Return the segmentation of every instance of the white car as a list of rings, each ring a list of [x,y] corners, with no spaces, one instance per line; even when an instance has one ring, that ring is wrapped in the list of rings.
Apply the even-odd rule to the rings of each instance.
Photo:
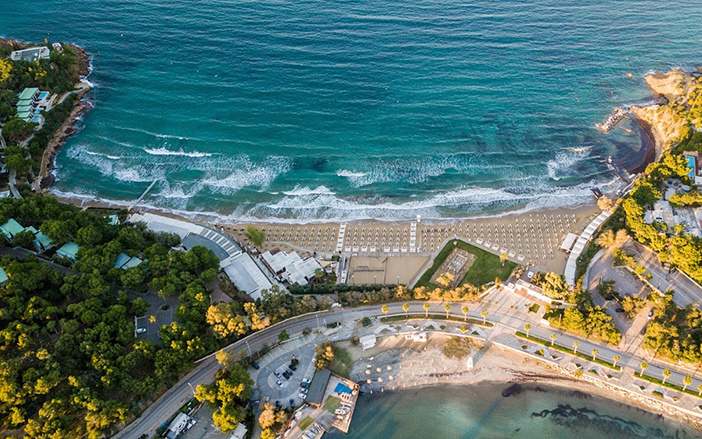
[[[142,334],[147,332],[146,328],[137,328],[136,331],[137,334]]]
[[[279,380],[276,380],[276,384],[281,388],[283,387],[283,383]]]
[[[302,380],[302,383],[306,383],[307,384],[311,383],[311,380],[308,378],[306,378]]]
[[[307,396],[307,395],[303,393],[299,393],[298,396],[301,400],[305,400]]]
[[[532,279],[533,275],[534,277],[534,272],[530,271],[529,271],[527,275],[528,278],[531,279]]]

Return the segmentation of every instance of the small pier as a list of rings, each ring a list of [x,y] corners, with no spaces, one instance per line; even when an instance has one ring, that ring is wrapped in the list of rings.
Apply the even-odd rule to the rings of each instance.
[[[159,180],[154,180],[146,189],[141,195],[128,209],[130,211],[134,209],[143,199],[158,181]]]
[[[623,108],[617,108],[612,112],[604,122],[600,124],[596,124],[597,129],[604,133],[608,132],[612,129],[623,119],[628,117],[629,111]]]

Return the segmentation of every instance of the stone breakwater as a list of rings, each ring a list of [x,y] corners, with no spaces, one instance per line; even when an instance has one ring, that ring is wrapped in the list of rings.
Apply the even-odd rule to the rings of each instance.
[[[616,108],[608,117],[604,122],[600,124],[596,124],[596,127],[601,131],[605,133],[610,131],[612,129],[623,119],[627,117],[629,113],[627,109],[621,108]]]

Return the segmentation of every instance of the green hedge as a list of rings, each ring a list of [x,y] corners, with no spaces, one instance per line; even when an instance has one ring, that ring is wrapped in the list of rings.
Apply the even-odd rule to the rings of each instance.
[[[408,313],[407,316],[403,315],[396,315],[388,317],[382,317],[379,319],[383,322],[388,322],[415,319],[426,319],[451,321],[487,327],[494,327],[493,323],[486,321],[484,324],[482,319],[468,318],[466,319],[456,316],[449,315],[448,320],[445,314],[429,313],[426,317],[423,313],[414,313]]]
[[[634,377],[637,378],[674,390],[702,399],[698,391],[689,388],[689,387],[684,390],[682,386],[666,381],[664,384],[663,380],[645,374],[641,377],[640,372],[634,372]]]
[[[575,352],[573,349],[554,343],[552,347],[551,342],[534,336],[527,336],[524,332],[518,331],[514,334],[519,337],[556,350],[573,355],[588,361],[593,362],[592,356],[582,352]],[[621,365],[616,365],[600,358],[595,358],[594,363],[613,369],[617,371],[621,371]]]

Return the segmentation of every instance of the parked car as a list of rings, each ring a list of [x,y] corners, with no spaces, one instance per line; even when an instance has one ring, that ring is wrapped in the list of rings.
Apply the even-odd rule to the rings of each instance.
[[[307,396],[307,395],[303,393],[299,393],[298,396],[301,400],[305,400]]]
[[[619,313],[623,313],[624,311],[624,309],[620,307],[616,309],[616,312]]]
[[[616,298],[612,295],[607,295],[609,296],[604,297],[605,300],[610,301],[615,299]]]
[[[279,372],[275,371],[274,370],[274,374],[277,378],[281,378],[281,374]]]
[[[257,362],[253,361],[252,360],[251,365],[254,369],[258,370],[260,369],[260,365]]]
[[[311,382],[312,381],[308,378],[304,378],[302,381],[303,384],[310,384]]]
[[[291,409],[295,407],[295,402],[293,398],[292,397],[289,401],[290,407]]]
[[[653,309],[649,312],[648,317],[648,319],[652,319],[654,315],[654,311]]]
[[[283,387],[283,383],[279,380],[276,380],[276,384],[281,388]]]
[[[265,402],[269,402],[270,400],[270,396],[266,396],[265,401]]]
[[[297,370],[297,366],[291,363],[289,367],[290,370],[295,371]]]
[[[288,368],[287,370],[286,368],[286,372],[290,375],[293,375],[294,372],[292,372],[294,371]]]
[[[147,332],[146,328],[137,328],[136,331],[137,334],[142,334]]]

